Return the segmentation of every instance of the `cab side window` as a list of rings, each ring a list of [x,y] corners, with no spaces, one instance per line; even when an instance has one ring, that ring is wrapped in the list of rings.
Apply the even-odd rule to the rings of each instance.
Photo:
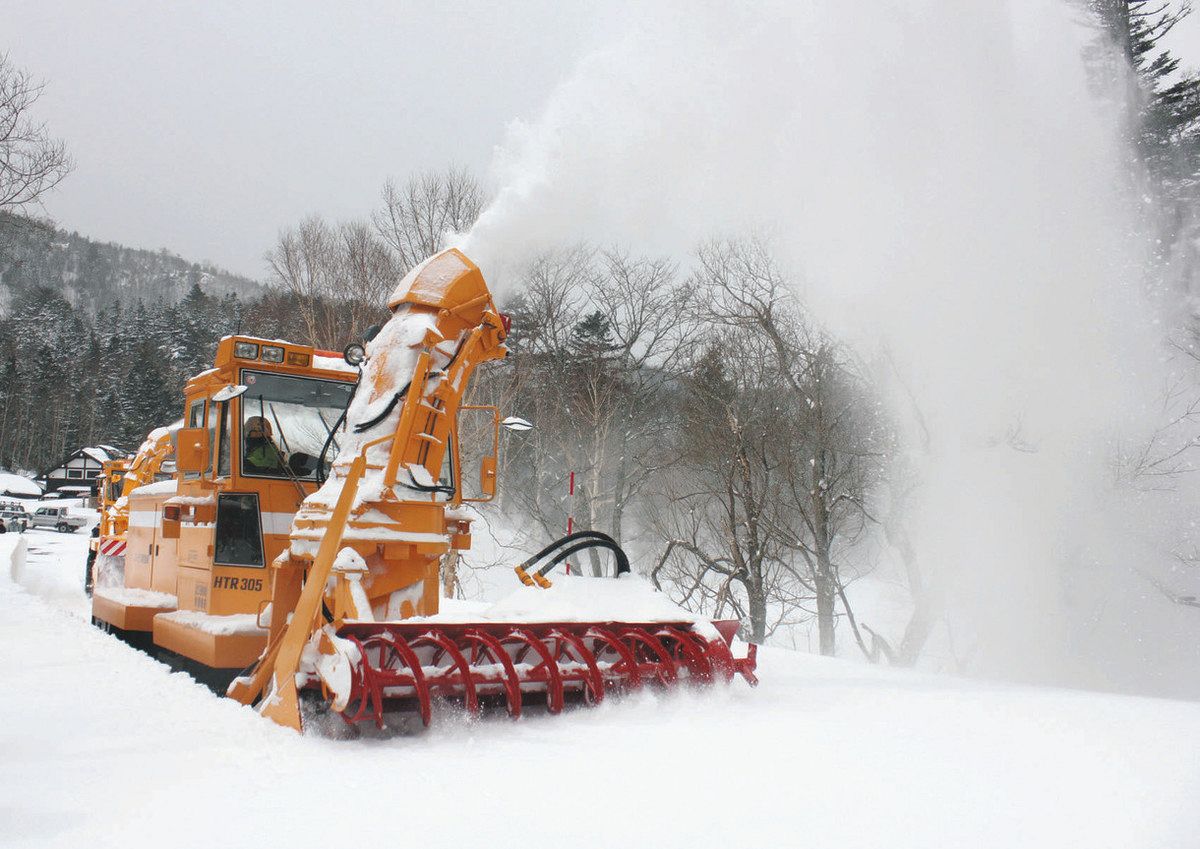
[[[218,496],[215,536],[214,561],[217,565],[262,567],[264,563],[261,529],[257,494],[222,494]]]
[[[231,437],[230,430],[231,426],[230,403],[226,402],[221,404],[223,411],[217,461],[217,477],[228,477],[231,473],[231,464],[230,447]]]
[[[205,400],[199,400],[192,403],[189,409],[189,414],[188,427],[195,428],[206,427],[205,406]],[[190,479],[200,478],[200,473],[196,472],[189,472],[185,474],[185,478]],[[210,427],[210,436],[209,441],[210,447],[213,443],[215,424]],[[206,473],[211,471],[211,455]]]

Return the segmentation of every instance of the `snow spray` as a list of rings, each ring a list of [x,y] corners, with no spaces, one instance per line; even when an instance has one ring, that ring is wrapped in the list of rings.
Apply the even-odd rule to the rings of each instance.
[[[1124,582],[1128,538],[1112,499],[1110,458],[1116,433],[1137,428],[1159,382],[1156,343],[1141,295],[1142,239],[1130,214],[1128,159],[1121,142],[1119,97],[1097,89],[1080,57],[1097,33],[1082,26],[1078,9],[1050,0],[980,3],[880,2],[679,6],[633,11],[626,36],[582,61],[532,120],[513,123],[494,160],[497,197],[462,243],[501,290],[507,273],[534,252],[584,240],[683,257],[713,235],[765,233],[791,270],[800,295],[817,319],[871,360],[901,428],[915,486],[902,516],[923,573],[940,596],[940,625],[925,654],[936,667],[1018,679],[1131,689],[1156,689],[1137,676],[1154,659],[1135,646],[1124,604],[1148,588]],[[1106,586],[1112,598],[1087,597],[1087,586]],[[878,625],[880,613],[862,609],[859,616]]]

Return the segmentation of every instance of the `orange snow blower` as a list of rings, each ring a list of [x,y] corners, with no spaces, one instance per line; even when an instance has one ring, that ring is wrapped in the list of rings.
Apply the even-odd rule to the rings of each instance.
[[[237,337],[221,341],[216,368],[188,382],[188,426],[178,431],[176,486],[144,487],[132,516],[156,516],[149,548],[154,576],[173,575],[176,592],[153,593],[145,577],[103,592],[109,602],[137,612],[159,651],[234,677],[227,694],[286,727],[303,728],[301,702],[317,701],[351,722],[371,721],[381,726],[392,711],[414,711],[428,725],[435,699],[458,700],[473,714],[494,703],[516,717],[529,701],[558,713],[569,699],[597,703],[610,693],[655,684],[726,682],[739,674],[754,685],[755,646],[742,658],[731,652],[737,621],[711,623],[680,610],[630,571],[627,557],[614,540],[599,532],[583,531],[561,539],[516,568],[523,585],[507,599],[475,614],[439,609],[441,559],[471,546],[471,503],[495,497],[501,419],[497,409],[462,403],[475,367],[504,357],[510,319],[497,310],[478,267],[453,248],[428,259],[405,277],[388,302],[393,315],[363,346],[350,345],[336,365],[327,354],[284,343]],[[458,416],[464,410],[489,417],[490,448],[478,463],[478,498],[466,496]],[[588,547],[608,550],[615,564],[615,578],[549,577],[556,565]],[[160,537],[175,548],[160,552]]]
[[[556,713],[572,690],[594,704],[612,690],[634,688],[650,682],[730,680],[738,672],[753,683],[754,654],[735,660],[729,648],[736,622],[705,629],[690,621],[556,621],[557,607],[539,621],[454,621],[439,615],[439,559],[453,548],[470,547],[470,518],[465,512],[457,422],[469,379],[478,364],[504,357],[509,321],[495,307],[478,267],[453,248],[432,257],[405,277],[388,303],[394,315],[366,347],[360,384],[344,418],[348,434],[327,482],[304,502],[293,524],[290,547],[276,562],[269,647],[255,668],[231,686],[230,695],[246,704],[258,702],[260,713],[290,727],[301,728],[300,691],[317,691],[348,721],[372,720],[381,726],[387,709],[413,704],[427,725],[435,697],[455,697],[474,713],[486,696],[497,696],[515,717],[525,697],[534,694]],[[538,575],[548,586],[547,572],[571,554],[587,547],[609,548],[616,556],[618,579],[630,570],[626,556],[610,537],[587,530],[560,540],[517,569],[520,574],[546,559]],[[495,496],[499,413],[491,408],[493,447],[481,464],[481,501]]]

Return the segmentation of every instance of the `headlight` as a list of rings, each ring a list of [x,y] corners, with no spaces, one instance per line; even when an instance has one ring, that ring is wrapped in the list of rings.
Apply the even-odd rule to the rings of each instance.
[[[235,357],[247,359],[258,359],[259,348],[258,344],[246,342],[236,342],[234,349],[234,353]]]
[[[284,358],[284,348],[275,346],[263,346],[261,361],[269,363],[282,363]]]

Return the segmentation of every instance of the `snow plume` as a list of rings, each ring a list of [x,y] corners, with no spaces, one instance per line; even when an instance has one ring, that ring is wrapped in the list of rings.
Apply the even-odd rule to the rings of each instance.
[[[532,122],[514,124],[494,160],[499,195],[461,243],[497,287],[532,252],[582,239],[683,256],[713,234],[765,232],[791,268],[813,313],[868,356],[877,353],[918,484],[900,516],[945,612],[931,645],[941,664],[991,675],[1130,688],[1162,639],[1134,634],[1131,611],[1111,612],[1154,591],[1121,562],[1135,552],[1113,506],[1110,458],[1116,433],[1136,431],[1160,384],[1154,339],[1140,294],[1143,259],[1125,195],[1130,184],[1114,95],[1097,91],[1081,56],[1096,34],[1082,26],[1077,9],[1048,0],[981,3],[877,2],[697,7],[692,4],[636,12],[625,37],[581,62]],[[1075,592],[1104,585],[1111,599]]]

